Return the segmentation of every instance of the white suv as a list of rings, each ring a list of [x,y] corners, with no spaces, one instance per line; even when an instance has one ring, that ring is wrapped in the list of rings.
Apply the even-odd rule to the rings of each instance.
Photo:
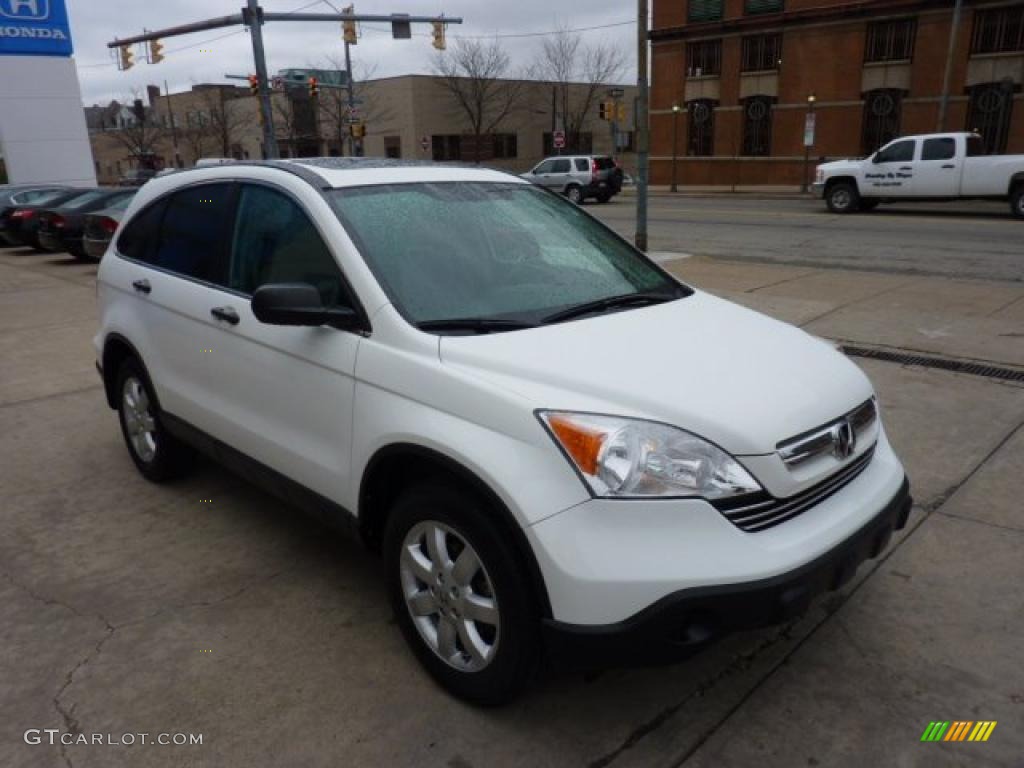
[[[109,405],[118,411],[130,456],[146,478],[162,482],[182,473],[196,447],[300,507],[351,527],[381,553],[398,623],[425,668],[451,692],[477,702],[498,702],[517,692],[544,653],[566,663],[606,664],[632,652],[645,660],[684,656],[726,632],[777,622],[801,612],[813,596],[841,584],[905,522],[911,503],[904,471],[885,437],[871,385],[861,371],[826,343],[797,329],[681,284],[582,209],[510,175],[494,171],[365,160],[314,159],[194,169],[151,181],[138,193],[98,270],[100,326],[94,343]]]

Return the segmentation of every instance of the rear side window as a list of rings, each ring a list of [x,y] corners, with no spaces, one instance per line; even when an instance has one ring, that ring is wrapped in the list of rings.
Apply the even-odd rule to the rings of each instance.
[[[955,140],[952,138],[935,138],[931,139],[926,139],[923,144],[922,156],[922,160],[926,161],[933,160],[943,160],[952,159],[955,155]]]
[[[122,255],[128,258],[140,261],[150,261],[152,251],[155,246],[163,213],[166,206],[165,198],[147,207],[133,217],[130,222],[126,225],[118,239],[116,249]]]
[[[598,170],[612,170],[615,166],[614,160],[610,157],[595,157],[594,161]]]
[[[580,171],[585,172],[589,170],[589,164],[587,158],[576,158],[575,161],[576,170]]]
[[[554,160],[551,172],[558,173],[568,173],[571,169],[570,162],[568,159]]]
[[[259,287],[266,284],[299,282],[311,284],[319,290],[325,306],[349,306],[341,272],[332,255],[307,214],[287,195],[263,186],[245,184],[241,188],[232,242],[232,253],[228,286],[234,290],[250,295]]]
[[[978,136],[973,136],[973,135],[967,138],[967,156],[969,157],[982,156],[986,154],[983,140]]]
[[[155,266],[189,277],[211,283],[222,283],[224,244],[231,211],[233,186],[230,182],[189,187],[171,195],[165,209],[155,247],[147,260]]]

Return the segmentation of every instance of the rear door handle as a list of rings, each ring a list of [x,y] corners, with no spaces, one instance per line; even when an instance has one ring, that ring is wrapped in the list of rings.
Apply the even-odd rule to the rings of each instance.
[[[226,307],[216,307],[211,310],[211,315],[218,319],[233,325],[237,325],[240,319],[238,314],[233,308],[225,306]]]
[[[945,164],[941,167],[944,169],[954,169],[957,167],[953,164]]]
[[[132,282],[132,286],[135,291],[145,294],[149,294],[152,290],[149,281],[146,279],[140,279]]]

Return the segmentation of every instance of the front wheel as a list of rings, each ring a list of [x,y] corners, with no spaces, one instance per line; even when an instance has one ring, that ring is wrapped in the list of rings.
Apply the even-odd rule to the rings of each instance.
[[[842,214],[855,212],[858,208],[859,202],[859,195],[855,185],[849,182],[838,182],[829,187],[826,193],[826,203],[829,210],[834,213]]]
[[[493,705],[510,700],[532,676],[539,657],[539,621],[530,589],[515,555],[482,504],[456,488],[443,485],[423,485],[403,493],[392,507],[383,543],[389,594],[398,624],[415,655],[437,682],[456,696],[478,704]]]
[[[565,189],[565,194],[569,201],[578,205],[582,203],[583,201],[582,191],[580,187],[575,185],[571,185]]]
[[[1017,186],[1010,197],[1011,211],[1015,217],[1024,219],[1024,184]]]

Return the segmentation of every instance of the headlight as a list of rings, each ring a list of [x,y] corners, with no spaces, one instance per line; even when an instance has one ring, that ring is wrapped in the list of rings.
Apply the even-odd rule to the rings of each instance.
[[[714,499],[760,491],[760,485],[735,459],[714,445],[693,434],[671,426],[642,420],[568,412],[542,411],[538,415],[556,442],[565,452],[595,495],[607,497],[664,497],[687,496]]]

